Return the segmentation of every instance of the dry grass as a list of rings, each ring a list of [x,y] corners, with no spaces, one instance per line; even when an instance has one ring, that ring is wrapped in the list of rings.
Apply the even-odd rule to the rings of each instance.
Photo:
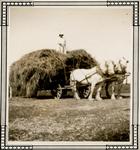
[[[38,90],[54,89],[57,84],[65,85],[66,83],[69,79],[70,73],[73,69],[80,68],[90,68],[96,65],[96,60],[89,54],[84,50],[74,50],[68,53],[69,54],[64,54],[60,53],[55,50],[51,49],[41,49],[43,50],[38,50],[27,54],[17,61],[12,64],[10,69],[9,82],[9,83],[12,88],[12,96],[36,97],[37,95]]]
[[[129,119],[130,113],[129,108],[129,103],[130,99],[116,100],[90,101],[84,99],[82,100],[66,99],[60,100],[48,99],[40,100],[34,99],[20,98],[16,97],[9,100],[9,140],[16,141],[129,141]]]

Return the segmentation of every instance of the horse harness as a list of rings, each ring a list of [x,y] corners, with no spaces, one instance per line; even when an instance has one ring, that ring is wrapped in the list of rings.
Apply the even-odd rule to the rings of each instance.
[[[97,74],[97,71],[95,72],[90,75],[85,75],[85,78],[78,82],[83,82],[85,79],[89,85],[90,83],[88,79],[94,75]]]

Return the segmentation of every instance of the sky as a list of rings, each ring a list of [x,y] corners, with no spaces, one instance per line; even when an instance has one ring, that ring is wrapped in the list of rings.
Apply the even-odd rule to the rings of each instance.
[[[15,61],[21,58],[23,55],[36,50],[47,48],[57,49],[57,39],[59,33],[63,33],[65,37],[67,44],[67,49],[68,51],[76,49],[84,49],[88,52],[99,61],[111,59],[112,60],[117,60],[123,56],[130,60],[130,65],[132,60],[133,36],[132,11],[129,7],[90,7],[71,7],[69,6],[65,7],[10,7],[10,14],[8,30],[8,67]]]

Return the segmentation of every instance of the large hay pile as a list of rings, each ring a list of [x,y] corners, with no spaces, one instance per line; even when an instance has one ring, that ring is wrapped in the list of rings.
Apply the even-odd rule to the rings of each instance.
[[[44,90],[50,89],[50,90],[54,88],[58,83],[62,85],[68,84],[70,72],[74,69],[79,68],[90,68],[97,65],[97,64],[96,60],[91,57],[85,50],[75,50],[71,51],[65,55],[65,54],[60,53],[55,50],[51,49],[45,49],[41,50],[38,50],[28,54],[24,55],[22,58],[11,65],[10,70],[9,80],[9,84],[12,88],[12,95],[15,96],[36,97],[39,90],[46,89]]]

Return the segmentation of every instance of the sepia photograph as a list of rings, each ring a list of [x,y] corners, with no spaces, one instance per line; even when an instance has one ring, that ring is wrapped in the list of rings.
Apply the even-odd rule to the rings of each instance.
[[[7,133],[7,139],[9,143],[26,145],[26,141],[30,145],[63,145],[89,145],[104,145],[118,143],[128,145],[133,141],[134,117],[133,105],[136,92],[135,84],[138,77],[134,78],[137,67],[137,58],[135,58],[137,50],[136,41],[136,33],[134,29],[134,12],[130,3],[125,7],[116,6],[108,7],[105,5],[94,6],[86,5],[81,5],[78,3],[62,4],[58,2],[58,5],[47,3],[49,5],[34,3],[34,6],[16,6],[16,4],[8,9],[7,45],[6,58],[6,95],[7,107],[6,122],[8,126],[6,129]]]

